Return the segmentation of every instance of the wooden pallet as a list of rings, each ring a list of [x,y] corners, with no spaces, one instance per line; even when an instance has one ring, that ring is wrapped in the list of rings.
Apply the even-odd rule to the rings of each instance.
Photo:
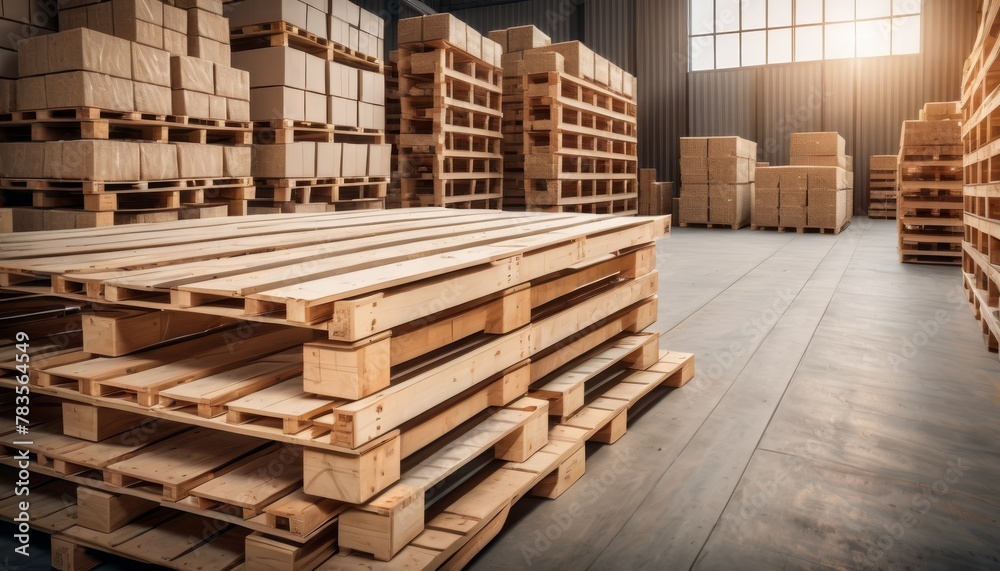
[[[175,222],[180,220],[209,219],[245,215],[247,208],[247,200],[226,200],[212,203],[190,205],[177,208],[125,211],[91,211],[55,208],[37,209],[33,207],[14,207],[0,208],[0,233],[33,233],[37,231],[56,231],[72,229],[118,227],[140,224]]]
[[[124,112],[82,107],[73,108],[15,112],[0,121],[0,141],[44,141],[90,139],[135,139],[162,142],[183,142],[238,145],[251,143],[251,122],[196,118],[172,115],[155,115],[136,112]]]
[[[382,73],[384,72],[384,62],[373,56],[318,36],[287,22],[280,21],[232,28],[230,34],[232,51],[243,51],[277,46],[290,47],[332,61],[360,69]]]
[[[339,125],[309,122],[286,119],[274,119],[276,120],[254,122],[253,143],[258,144],[290,144],[296,142],[338,142],[360,144],[386,144],[386,132],[381,130]]]
[[[838,235],[845,230],[852,224],[849,219],[840,229],[832,228],[808,227],[758,226],[754,225],[751,226],[752,230],[765,230],[776,231],[784,233],[790,233],[792,232],[802,234],[808,233],[829,234]]]

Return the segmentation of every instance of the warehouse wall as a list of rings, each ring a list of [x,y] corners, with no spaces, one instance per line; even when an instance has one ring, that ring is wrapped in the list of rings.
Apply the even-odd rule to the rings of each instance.
[[[978,0],[924,0],[922,54],[913,56],[784,64],[754,68],[687,73],[687,0],[529,0],[507,3],[482,2],[483,6],[470,8],[470,0],[430,0],[425,3],[437,10],[451,11],[482,32],[518,25],[534,24],[558,41],[580,40],[638,77],[640,166],[657,168],[660,180],[679,181],[679,138],[683,136],[738,135],[755,140],[760,144],[760,160],[787,165],[789,153],[788,135],[795,131],[836,130],[847,138],[849,153],[855,156],[857,213],[866,213],[868,157],[873,154],[896,154],[902,121],[915,118],[924,102],[960,99],[962,68],[976,38]],[[362,0],[362,6],[376,8],[394,5],[398,0]]]

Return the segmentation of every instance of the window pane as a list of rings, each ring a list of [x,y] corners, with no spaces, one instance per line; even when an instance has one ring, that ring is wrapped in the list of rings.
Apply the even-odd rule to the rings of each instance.
[[[792,15],[791,4],[792,0],[768,0],[768,23],[769,27],[775,27],[790,26],[792,23]]]
[[[714,32],[714,11],[713,2],[701,0],[692,0],[689,5],[691,10],[691,34],[696,35],[710,33]]]
[[[716,11],[715,15],[716,27],[716,32],[730,32],[739,31],[740,27],[740,0],[716,0]]]
[[[892,37],[892,53],[895,55],[920,53],[921,41],[921,27],[920,16],[909,16],[911,17],[897,18],[893,18]]]
[[[719,69],[740,67],[740,34],[725,34],[717,36],[716,49],[716,68]]]
[[[857,22],[857,57],[867,57],[886,56],[890,55],[891,41],[891,19]]]
[[[702,37],[692,37],[690,44],[690,58],[692,71],[709,70],[714,68],[714,36],[704,36]]]
[[[852,21],[847,23],[831,24],[825,26],[825,59],[836,59],[853,58],[855,55],[855,25]]]
[[[767,32],[763,31],[742,33],[742,66],[752,66],[767,64]]]
[[[842,22],[855,19],[855,14],[853,2],[841,0],[830,0],[825,3],[826,16],[824,21],[829,22]]]
[[[921,0],[892,0],[892,11],[894,16],[905,15],[919,14],[921,10]]]
[[[808,24],[821,23],[823,20],[823,0],[796,0],[795,7],[795,24]]]
[[[807,26],[795,28],[795,61],[813,61],[822,59],[823,55],[823,39],[822,26]]]
[[[744,0],[743,5],[743,30],[749,30],[765,28],[767,24],[767,5],[766,0]]]
[[[772,64],[779,63],[787,63],[792,61],[792,31],[789,27],[785,29],[771,30],[768,33],[768,63]]]
[[[890,0],[857,0],[857,19],[870,19],[887,17],[891,15],[890,8]]]

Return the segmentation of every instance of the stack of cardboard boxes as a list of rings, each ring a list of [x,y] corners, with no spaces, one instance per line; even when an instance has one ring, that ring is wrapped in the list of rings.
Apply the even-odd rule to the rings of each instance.
[[[401,201],[403,207],[435,206],[440,207],[497,209],[501,207],[503,178],[502,131],[502,47],[450,14],[437,15],[399,20],[399,59],[401,106],[399,160],[401,172]]]
[[[18,44],[20,40],[52,33],[58,29],[57,9],[55,2],[43,0],[6,0],[0,3],[0,114],[5,114],[16,110],[16,80],[18,76],[18,60],[17,56]]]
[[[898,159],[897,155],[875,155],[870,157],[869,168],[869,217],[895,219],[897,212],[897,180]]]
[[[961,121],[953,117],[959,117],[959,103],[948,104],[934,103],[926,106],[921,115],[929,119],[922,121],[907,121],[903,123],[900,142],[897,211],[900,256],[902,262],[958,265],[962,264],[962,242],[965,229],[963,188],[965,175]],[[970,175],[975,176],[992,171],[989,161],[975,165]]]
[[[385,142],[385,73],[378,56],[382,55],[383,20],[349,2],[308,1],[264,2],[249,0],[232,4],[234,44],[233,65],[250,73],[250,118],[255,124],[255,156],[253,176],[257,179],[258,198],[251,207],[253,213],[308,212],[383,207],[390,170],[391,148]],[[369,51],[365,57],[335,49],[327,38],[341,37],[344,26],[360,37],[353,43]]]
[[[757,168],[757,143],[737,137],[701,137],[681,139],[681,172],[680,225],[685,226],[693,224],[726,227],[738,229],[751,223],[751,204]]]
[[[524,51],[524,147],[525,195],[528,209],[533,211],[574,212],[627,216],[638,213],[638,180],[636,79],[580,42],[563,42]]]
[[[524,107],[525,69],[524,54],[528,50],[551,45],[551,39],[537,28],[530,25],[489,32],[489,38],[497,43],[503,51],[501,59],[504,77],[503,82],[503,115],[502,128],[503,134],[504,178],[503,193],[505,210],[521,210],[526,209],[524,171],[525,158],[524,143]]]
[[[183,20],[196,23],[221,18],[221,1],[179,2],[176,7],[152,0],[113,0],[109,2],[63,6],[67,30],[20,41],[18,59],[18,111],[5,126],[13,131],[24,130],[30,142],[5,144],[4,155],[9,169],[2,190],[5,206],[16,208],[4,210],[5,230],[32,230],[174,220],[182,218],[246,214],[246,201],[254,193],[250,172],[249,80],[246,73],[215,61],[195,56],[173,55],[162,47],[164,11],[183,14]],[[109,34],[88,27],[92,21]]]
[[[851,220],[851,210],[853,206],[851,174],[847,169],[848,161],[845,151],[846,143],[838,133],[796,133],[791,136],[793,166],[758,168],[752,213],[752,224],[755,229],[813,229],[840,233]]]

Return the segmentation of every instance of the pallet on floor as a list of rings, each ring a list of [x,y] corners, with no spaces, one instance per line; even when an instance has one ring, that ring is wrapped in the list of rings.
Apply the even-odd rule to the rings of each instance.
[[[796,233],[803,234],[808,233],[827,234],[838,235],[845,230],[851,225],[851,221],[849,220],[840,228],[805,227],[761,226],[751,226],[753,231],[762,230],[775,231],[783,233]]]

